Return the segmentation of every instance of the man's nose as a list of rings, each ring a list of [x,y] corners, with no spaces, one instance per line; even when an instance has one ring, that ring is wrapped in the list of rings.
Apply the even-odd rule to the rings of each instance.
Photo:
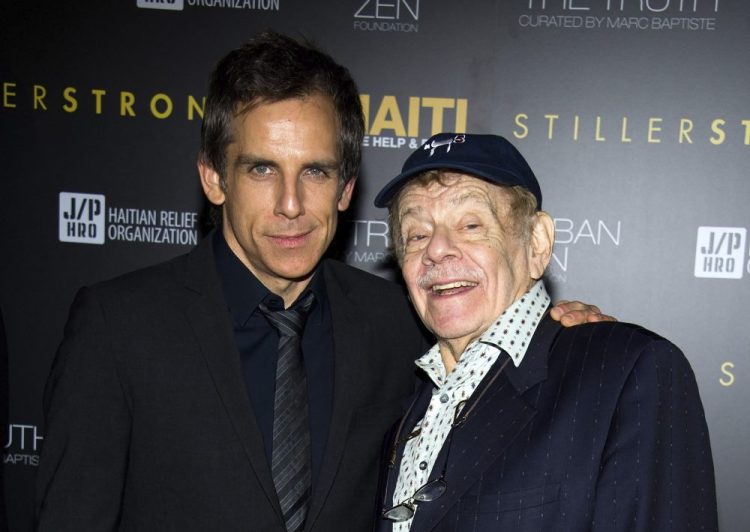
[[[442,225],[438,225],[434,229],[424,254],[423,261],[426,264],[437,264],[449,260],[459,259],[462,255],[460,249],[457,245],[454,233],[448,228]]]
[[[285,217],[291,219],[297,218],[304,213],[304,192],[301,182],[295,177],[285,177],[278,183],[277,192],[276,203],[274,207],[274,213]]]

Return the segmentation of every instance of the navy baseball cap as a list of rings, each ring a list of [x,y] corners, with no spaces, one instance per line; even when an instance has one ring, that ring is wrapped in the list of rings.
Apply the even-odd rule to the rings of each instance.
[[[539,210],[542,204],[542,195],[538,181],[525,159],[511,143],[501,136],[473,134],[440,133],[433,136],[407,158],[399,175],[393,179],[379,192],[374,201],[375,207],[386,207],[399,191],[404,186],[415,176],[431,169],[450,170],[474,176],[496,184],[510,186],[519,185],[525,188],[535,196]]]

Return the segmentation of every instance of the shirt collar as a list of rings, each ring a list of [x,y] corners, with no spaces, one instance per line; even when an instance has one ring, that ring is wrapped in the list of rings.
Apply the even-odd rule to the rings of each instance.
[[[543,281],[538,280],[528,291],[508,307],[479,338],[467,346],[463,354],[475,351],[478,343],[489,349],[493,346],[507,352],[516,367],[520,366],[526,353],[531,339],[550,301]],[[445,379],[445,370],[438,344],[435,344],[427,353],[415,361],[416,365],[423,369],[436,385],[441,386]],[[497,357],[491,357],[488,361],[494,362]],[[464,358],[462,354],[459,365]]]
[[[214,234],[213,243],[214,255],[217,271],[220,278],[227,307],[236,325],[241,327],[245,325],[261,303],[265,301],[273,306],[283,306],[282,299],[271,292],[254,276],[229,247],[219,226]],[[327,303],[327,292],[321,264],[319,264],[309,285],[300,297],[309,290],[315,294],[316,308]]]

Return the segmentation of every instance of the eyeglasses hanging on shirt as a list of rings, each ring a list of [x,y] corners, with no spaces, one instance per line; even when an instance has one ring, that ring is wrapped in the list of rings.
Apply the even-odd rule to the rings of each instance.
[[[398,445],[419,436],[421,432],[421,428],[412,431],[405,438],[401,438],[404,424],[416,402],[416,397],[399,423],[392,446],[388,466],[382,509],[382,516],[386,519],[396,522],[407,521],[415,515],[417,504],[428,503],[438,499],[447,491],[447,484],[445,478],[451,450],[454,431],[464,425],[469,416],[487,391],[504,369],[510,360],[510,356],[496,344],[484,341],[480,342],[500,349],[507,357],[474,400],[470,399],[461,401],[456,405],[453,422],[447,437],[447,448],[441,473],[439,477],[428,481],[416,490],[411,497],[394,506],[387,509],[388,487],[392,471],[395,467]],[[465,407],[470,400],[471,404],[466,408]]]

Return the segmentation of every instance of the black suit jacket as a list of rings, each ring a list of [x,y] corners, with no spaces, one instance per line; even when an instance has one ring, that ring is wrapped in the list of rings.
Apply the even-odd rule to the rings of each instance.
[[[283,531],[284,527],[260,433],[248,399],[226,305],[214,265],[211,238],[207,238],[186,256],[82,290],[77,296],[45,390],[46,431],[37,484],[37,521],[41,531]],[[334,398],[330,430],[318,481],[313,489],[306,530],[331,531],[345,524],[346,530],[368,530],[375,503],[378,453],[384,432],[402,412],[400,403],[414,391],[413,359],[424,349],[424,340],[400,287],[335,261],[325,261],[323,267],[332,313],[334,336]]]
[[[443,531],[644,531],[718,530],[713,466],[706,422],[693,373],[683,354],[673,344],[638,326],[621,323],[589,324],[566,329],[546,316],[539,326],[519,368],[508,364],[479,402],[464,425],[455,430],[446,473],[447,492],[439,499],[419,505],[410,532]],[[423,415],[434,386],[425,383],[404,425],[408,431]],[[399,461],[391,471],[386,501],[390,504],[404,444],[398,448]],[[444,444],[432,475],[439,476],[447,454]],[[381,532],[392,530],[391,522],[378,518],[376,528]],[[502,354],[497,365],[508,356]]]

